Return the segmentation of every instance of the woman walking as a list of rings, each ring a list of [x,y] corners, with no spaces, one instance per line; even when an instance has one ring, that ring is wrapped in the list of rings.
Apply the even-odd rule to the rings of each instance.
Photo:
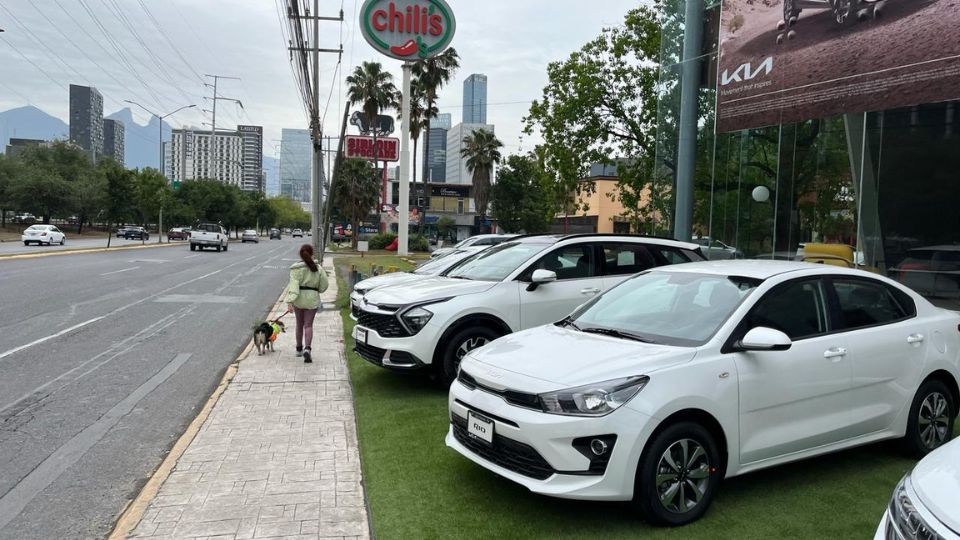
[[[290,280],[287,290],[286,301],[288,305],[287,312],[294,312],[296,320],[296,357],[303,357],[305,363],[312,363],[312,353],[311,348],[313,333],[313,324],[315,316],[320,305],[320,294],[328,288],[328,279],[325,273],[314,260],[314,251],[312,245],[305,244],[299,249],[299,254],[302,261],[294,264],[290,267]]]

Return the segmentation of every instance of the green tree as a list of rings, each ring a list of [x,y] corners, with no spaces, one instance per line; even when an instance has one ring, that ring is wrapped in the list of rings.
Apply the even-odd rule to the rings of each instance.
[[[105,176],[99,168],[90,167],[74,179],[71,192],[73,200],[71,205],[77,217],[77,234],[82,234],[84,224],[103,211],[107,203],[107,181]]]
[[[378,62],[363,62],[362,65],[356,67],[353,73],[346,78],[348,89],[347,97],[351,104],[360,106],[368,122],[373,134],[374,146],[376,148],[378,117],[383,110],[397,107],[399,93],[394,83],[392,74],[383,70],[383,66]],[[376,153],[370,159],[376,165]]]
[[[89,168],[89,160],[82,151],[63,142],[57,142],[51,147],[37,147],[25,149],[17,156],[23,165],[21,178],[11,186],[10,196],[14,204],[22,209],[41,216],[43,223],[49,223],[53,215],[64,216],[71,212],[73,199],[72,194],[74,186],[71,181],[82,172],[85,165]]]
[[[554,213],[553,207],[550,203],[549,182],[533,156],[510,155],[497,174],[497,183],[491,187],[491,213],[497,220],[499,225],[508,233],[541,233],[549,231]]]
[[[482,129],[478,129],[470,135],[464,138],[461,154],[466,160],[467,168],[471,171],[476,209],[482,221],[486,216],[490,193],[491,181],[495,166],[500,163],[502,156],[499,149],[504,145],[497,139],[493,132]]]
[[[455,227],[456,223],[454,219],[447,216],[441,216],[438,220],[436,225],[438,233],[442,237],[446,237],[451,230]]]
[[[356,158],[342,160],[341,169],[337,175],[338,180],[333,187],[333,194],[337,205],[348,215],[352,225],[353,235],[353,247],[356,248],[359,235],[359,228],[360,224],[376,206],[380,193],[381,186],[374,169],[369,162]]]
[[[15,183],[21,174],[19,162],[0,153],[0,227],[6,227],[6,218],[8,210],[13,210],[12,187]]]
[[[451,80],[460,66],[460,59],[455,48],[451,47],[440,54],[430,58],[418,60],[413,66],[413,70],[418,86],[423,90],[425,101],[422,130],[425,134],[423,150],[422,184],[425,191],[430,173],[430,145],[429,134],[433,118],[437,116],[438,112],[436,104],[440,89]],[[426,221],[425,213],[421,212],[420,232],[422,234]],[[416,159],[417,151],[415,145],[414,152],[414,182],[416,178]]]
[[[657,106],[662,8],[656,2],[652,7],[642,6],[628,12],[622,26],[604,29],[601,34],[565,60],[552,63],[547,68],[549,81],[540,100],[534,102],[525,121],[527,134],[537,133],[543,138],[544,166],[560,185],[557,191],[567,212],[575,211],[579,190],[595,188],[589,183],[581,183],[591,163],[618,164],[619,196],[630,211],[641,202],[645,191],[649,193],[656,150]]]
[[[430,118],[435,118],[439,111],[435,105],[428,109],[428,105],[426,101],[426,92],[423,82],[419,79],[414,79],[411,84],[411,92],[410,113],[411,117],[410,128],[410,136],[413,143],[413,155],[417,156],[418,143],[421,135],[425,134],[425,144],[428,144],[429,135],[427,131]],[[427,198],[427,175],[425,174],[418,191],[417,186],[417,164],[415,158],[412,164],[413,168],[412,177],[412,196],[414,201],[418,200],[420,190]],[[421,217],[423,214],[423,207],[416,203],[414,204],[420,211]],[[423,165],[424,172],[429,168],[426,160]],[[420,225],[421,231],[426,219],[421,219]],[[401,115],[397,116],[402,120]]]
[[[134,173],[134,208],[138,218],[139,224],[145,227],[154,220],[158,218],[161,206],[165,198],[169,198],[167,193],[169,189],[167,180],[158,170],[151,168],[145,168]]]

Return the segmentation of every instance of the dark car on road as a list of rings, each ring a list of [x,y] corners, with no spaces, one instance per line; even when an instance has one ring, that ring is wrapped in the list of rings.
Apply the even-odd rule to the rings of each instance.
[[[149,240],[149,234],[144,227],[128,227],[123,233],[123,238],[130,240]]]
[[[280,229],[274,228],[270,230],[269,235],[269,239],[280,239],[282,238]]]
[[[174,227],[168,231],[168,240],[189,240],[189,228]]]

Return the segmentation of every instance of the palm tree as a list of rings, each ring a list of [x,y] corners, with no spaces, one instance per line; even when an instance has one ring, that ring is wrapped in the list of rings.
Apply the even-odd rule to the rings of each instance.
[[[472,173],[475,205],[482,222],[485,218],[490,195],[491,179],[494,167],[501,162],[502,156],[499,149],[504,145],[497,139],[493,132],[483,129],[478,129],[464,139],[461,154],[466,160],[467,167]]]
[[[429,135],[432,118],[436,117],[436,113],[429,114],[436,109],[436,102],[439,90],[452,79],[455,73],[460,66],[458,54],[454,47],[450,47],[442,53],[436,56],[418,61],[414,64],[413,71],[425,91],[426,103],[425,109],[428,113],[424,119],[424,131],[427,135],[424,146],[422,180],[425,187],[429,177]],[[425,216],[421,216],[421,234],[426,220]]]
[[[362,65],[356,67],[354,71],[346,80],[348,87],[348,99],[351,104],[360,106],[373,133],[374,148],[376,148],[377,128],[377,121],[381,111],[392,108],[396,108],[399,93],[394,83],[392,74],[383,70],[383,66],[378,62],[363,62]],[[375,151],[371,160],[376,168],[377,160]]]
[[[411,118],[410,127],[410,136],[413,143],[413,155],[417,157],[419,137],[425,133],[429,136],[428,127],[430,118],[435,118],[437,114],[437,106],[427,109],[426,98],[426,93],[423,83],[419,78],[415,78],[411,84],[410,114]],[[417,164],[415,158],[413,162],[412,186],[415,200],[417,200],[416,184],[417,180]],[[426,196],[426,181],[427,176],[425,173],[421,186]],[[423,163],[424,170],[428,167],[428,162]],[[420,228],[422,234],[423,219],[421,219]],[[426,137],[425,144],[427,144],[430,137]],[[423,213],[421,208],[421,218]]]

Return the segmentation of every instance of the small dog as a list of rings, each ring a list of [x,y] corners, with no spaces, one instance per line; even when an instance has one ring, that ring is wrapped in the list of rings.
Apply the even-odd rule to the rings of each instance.
[[[274,350],[273,343],[281,333],[285,333],[285,325],[281,320],[260,323],[254,330],[254,343],[258,351],[258,354],[262,356],[266,351],[273,352]]]

